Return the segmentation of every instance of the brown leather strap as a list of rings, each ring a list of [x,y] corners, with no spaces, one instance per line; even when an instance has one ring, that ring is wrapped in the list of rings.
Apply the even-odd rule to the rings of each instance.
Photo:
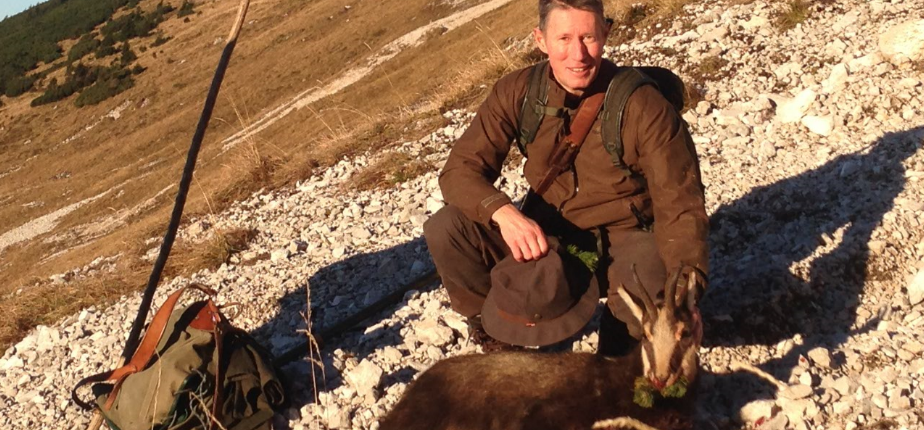
[[[558,145],[549,160],[549,167],[545,175],[536,188],[536,193],[542,195],[559,175],[570,167],[580,147],[589,133],[605,100],[606,92],[598,92],[586,98],[582,101],[570,127],[570,132]]]
[[[193,288],[198,290],[213,298],[217,294],[213,289],[194,284],[182,288],[171,294],[165,301],[154,316],[146,331],[141,343],[129,363],[117,369],[92,376],[81,381],[75,389],[87,382],[117,381],[109,394],[104,409],[110,409],[125,378],[144,369],[152,358],[166,328],[166,325],[180,298],[187,289]],[[213,320],[217,321],[218,309],[210,299],[195,318],[196,325],[190,325],[203,330],[215,330]]]

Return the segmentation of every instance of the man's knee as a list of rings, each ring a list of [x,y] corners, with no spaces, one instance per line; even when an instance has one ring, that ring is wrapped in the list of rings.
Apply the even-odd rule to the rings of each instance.
[[[451,237],[461,232],[464,228],[466,217],[460,209],[454,206],[448,205],[440,209],[427,220],[423,225],[424,235],[428,243],[444,243]]]

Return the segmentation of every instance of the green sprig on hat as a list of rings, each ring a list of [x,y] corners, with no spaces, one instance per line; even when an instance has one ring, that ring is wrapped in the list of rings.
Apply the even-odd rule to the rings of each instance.
[[[596,252],[586,251],[579,248],[576,245],[570,244],[564,247],[569,254],[579,259],[591,272],[595,272],[597,268],[599,257]]]

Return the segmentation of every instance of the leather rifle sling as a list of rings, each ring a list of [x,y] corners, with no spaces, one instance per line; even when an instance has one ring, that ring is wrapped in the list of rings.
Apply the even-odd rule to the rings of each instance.
[[[606,94],[605,92],[598,92],[583,100],[572,122],[569,133],[553,153],[549,161],[549,168],[535,190],[538,195],[544,194],[552,183],[562,172],[570,167],[577,153],[590,131],[604,102]]]

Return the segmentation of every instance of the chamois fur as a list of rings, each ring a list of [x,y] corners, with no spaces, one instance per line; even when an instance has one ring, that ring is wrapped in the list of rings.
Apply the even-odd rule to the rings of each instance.
[[[590,429],[596,421],[623,416],[629,416],[660,430],[692,429],[692,384],[686,397],[680,399],[658,398],[653,408],[643,408],[633,402],[634,379],[643,373],[639,350],[622,357],[614,358],[588,353],[546,353],[517,351],[467,355],[449,358],[434,365],[409,386],[404,396],[381,423],[380,430],[565,430]]]
[[[695,275],[691,273],[687,287],[677,288],[678,272],[666,285],[664,303],[657,304],[640,288],[641,294],[630,294],[620,285],[620,292],[643,327],[645,335],[633,352],[619,358],[587,353],[500,352],[452,357],[436,364],[411,383],[403,397],[381,423],[380,430],[547,430],[590,429],[596,421],[627,416],[661,430],[692,429],[696,373],[698,366],[697,353],[701,339],[701,328],[696,308]],[[658,397],[651,409],[640,406],[633,401],[635,380],[641,376],[660,388],[682,378],[689,382],[686,395],[679,399]]]

